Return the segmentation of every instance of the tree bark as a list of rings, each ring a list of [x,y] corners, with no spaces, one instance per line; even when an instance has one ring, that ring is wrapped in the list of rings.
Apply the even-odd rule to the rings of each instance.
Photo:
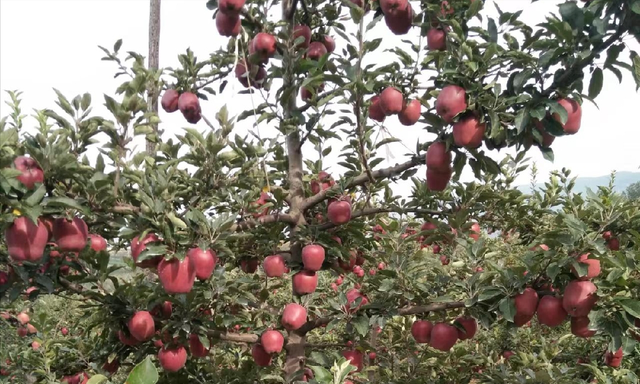
[[[159,67],[159,49],[160,35],[161,13],[161,0],[150,0],[149,33],[149,47],[148,68],[151,70],[157,70]],[[159,108],[158,107],[159,90],[155,86],[150,89],[148,96],[148,104],[151,112],[158,113]],[[155,152],[155,143],[148,140],[146,142],[146,152],[150,155]],[[152,124],[154,132],[158,132],[158,124]]]

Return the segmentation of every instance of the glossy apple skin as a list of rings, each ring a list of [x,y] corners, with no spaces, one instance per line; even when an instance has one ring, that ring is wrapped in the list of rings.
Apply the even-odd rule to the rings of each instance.
[[[148,311],[137,311],[134,315],[128,322],[128,326],[130,333],[132,337],[139,341],[146,341],[151,339],[155,333],[155,326],[153,318]]]
[[[164,288],[167,293],[172,294],[189,293],[193,286],[196,276],[195,265],[191,262],[190,258],[187,256],[182,260],[175,258],[168,260],[163,258],[158,265],[158,277]]]
[[[207,280],[212,275],[216,265],[217,257],[216,253],[210,249],[204,250],[198,247],[196,247],[189,250],[187,254],[194,265],[196,270],[196,277],[200,280]]]
[[[441,351],[448,351],[451,349],[458,339],[458,333],[457,329],[453,326],[445,323],[439,323],[434,325],[431,333],[430,346]]]
[[[208,356],[209,350],[205,348],[197,334],[190,334],[189,339],[189,349],[192,356],[200,358]]]
[[[172,372],[176,372],[183,368],[186,363],[187,357],[187,353],[185,348],[181,346],[170,348],[165,347],[160,350],[158,354],[158,358],[161,365],[165,371]]]
[[[294,293],[298,295],[303,295],[312,293],[316,290],[318,282],[318,277],[316,273],[312,271],[303,270],[295,274],[292,279],[292,284]]]
[[[330,203],[328,207],[327,216],[329,220],[335,225],[344,224],[350,221],[351,217],[351,204],[347,201],[335,201]]]
[[[429,343],[432,329],[433,329],[433,325],[430,321],[424,320],[417,320],[412,324],[411,331],[412,335],[417,343]]]
[[[428,169],[439,171],[446,171],[450,170],[452,159],[451,152],[447,150],[446,143],[438,141],[431,144],[427,150],[426,155],[426,164]]]
[[[562,126],[565,133],[569,135],[572,135],[578,132],[581,126],[582,111],[581,106],[577,101],[570,99],[561,99],[557,102],[567,111],[568,117],[567,121]],[[551,116],[559,122],[562,122],[559,114],[555,113]]]
[[[324,248],[320,245],[316,244],[310,244],[303,247],[302,252],[302,261],[305,269],[311,271],[319,271],[322,267],[322,265],[325,259],[325,252]]]
[[[442,89],[436,100],[436,113],[441,116],[446,123],[452,123],[455,116],[467,109],[466,96],[466,92],[462,87],[455,85],[448,85]]]
[[[5,230],[5,239],[8,253],[11,259],[19,263],[26,261],[34,262],[41,259],[48,241],[49,233],[44,223],[39,219],[37,225],[24,215],[15,219],[11,226]]]
[[[285,329],[290,330],[297,330],[306,322],[307,318],[307,309],[296,303],[289,303],[284,309],[282,315],[281,322]]]
[[[96,252],[98,252],[103,251],[107,249],[107,243],[105,239],[101,236],[96,234],[89,234],[88,237],[90,241],[90,247]]]
[[[21,182],[27,189],[33,189],[36,183],[44,183],[44,173],[42,169],[35,159],[28,157],[24,156],[20,156],[14,159],[14,165],[16,169],[23,173],[17,177],[17,180]]]
[[[258,344],[254,344],[251,351],[254,361],[258,366],[265,367],[271,365],[272,358],[270,354],[266,352],[262,345]]]
[[[137,267],[144,268],[155,268],[158,264],[162,258],[162,256],[154,256],[138,262],[138,258],[143,251],[147,248],[146,245],[150,243],[162,241],[156,234],[152,233],[148,233],[141,242],[138,237],[132,238],[131,247],[131,255]]]
[[[172,113],[178,110],[178,100],[180,95],[178,91],[174,89],[167,89],[163,95],[161,101],[161,105],[164,111],[168,113]]]
[[[60,251],[67,252],[79,252],[84,249],[87,243],[88,235],[88,228],[85,222],[81,218],[75,217],[70,221],[64,218],[59,218],[55,220],[53,228],[53,236],[57,244]]]

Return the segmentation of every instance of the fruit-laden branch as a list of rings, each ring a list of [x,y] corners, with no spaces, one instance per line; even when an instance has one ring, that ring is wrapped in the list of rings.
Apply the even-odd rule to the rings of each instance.
[[[255,334],[247,334],[233,333],[225,331],[213,330],[208,330],[207,335],[213,338],[226,341],[240,343],[255,343],[259,341],[259,336]]]
[[[245,220],[232,226],[230,229],[231,232],[236,231],[240,231],[256,227],[256,226],[265,224],[278,222],[282,222],[290,224],[296,224],[297,220],[294,216],[287,214],[277,213],[264,216],[254,220]]]
[[[358,211],[352,212],[351,219],[362,217],[375,215],[381,213],[397,213],[401,214],[410,213],[414,213],[432,215],[445,215],[447,212],[424,209],[406,209],[391,207],[377,207],[373,208],[368,208]],[[318,226],[318,230],[325,230],[336,227],[336,225],[332,223],[328,222]]]
[[[441,303],[437,303],[421,306],[409,306],[398,309],[397,314],[400,315],[405,315],[424,314],[430,312],[434,312],[466,307],[465,306],[464,302],[445,302]],[[328,324],[334,317],[328,316],[309,321],[302,326],[297,332],[298,334],[304,335],[314,329]]]
[[[415,156],[407,162],[390,167],[373,171],[372,174],[374,180],[385,179],[397,176],[409,169],[425,163],[425,158],[422,156]],[[340,183],[336,183],[333,187],[321,191],[317,194],[306,199],[303,204],[303,210],[308,209],[320,203],[326,199],[332,194],[335,194],[339,192],[341,187]],[[366,173],[362,173],[347,183],[345,187],[349,188],[361,185],[370,180]]]

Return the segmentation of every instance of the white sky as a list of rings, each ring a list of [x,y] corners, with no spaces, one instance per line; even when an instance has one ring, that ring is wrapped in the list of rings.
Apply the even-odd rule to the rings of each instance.
[[[1,94],[0,115],[9,114],[9,108],[4,104],[8,98],[4,90],[23,90],[23,112],[30,113],[35,108],[56,108],[54,86],[70,99],[79,94],[90,92],[93,97],[94,113],[107,117],[108,112],[103,105],[103,93],[113,95],[123,78],[113,79],[115,63],[100,61],[103,54],[96,46],[112,47],[117,39],[122,38],[124,42],[121,52],[132,50],[147,56],[149,0],[0,0],[0,84]],[[536,148],[529,152],[544,176],[551,170],[566,167],[581,176],[599,176],[613,171],[637,171],[640,163],[637,153],[640,140],[640,125],[635,115],[640,107],[640,93],[636,93],[633,80],[628,72],[622,85],[610,73],[606,71],[604,88],[597,100],[600,110],[587,101],[583,106],[582,128],[576,136],[559,138],[554,142],[555,164],[543,160]],[[160,55],[160,66],[178,66],[177,55],[190,47],[199,58],[206,58],[209,53],[228,42],[217,34],[211,11],[206,8],[206,0],[163,0]],[[557,12],[557,0],[542,0],[533,4],[526,0],[497,0],[503,11],[526,10],[520,19],[532,25],[542,21],[548,12]],[[241,86],[233,79],[223,95],[202,103],[203,114],[212,120],[221,106],[226,103],[232,115],[236,115],[251,103],[247,96],[235,95]],[[400,125],[395,117],[389,117],[384,124],[393,135],[403,140],[407,147],[413,149],[417,139],[424,141],[433,139],[421,126],[405,127]],[[160,111],[164,129],[170,133],[180,132],[180,128],[189,126],[179,112],[170,115]],[[382,21],[366,38],[384,37],[383,48],[401,44],[400,38],[390,34]],[[394,143],[389,152],[395,156],[389,159],[392,164],[404,161],[402,155],[407,153],[406,147]],[[235,130],[243,136],[252,128],[250,118]],[[484,14],[495,14],[491,1],[487,1]],[[260,135],[271,136],[276,130],[263,127]],[[627,44],[640,53],[640,46],[632,39]],[[203,132],[209,129],[202,120],[196,126]],[[517,183],[526,185],[529,181],[526,174]],[[469,180],[473,176],[467,170],[462,179]],[[341,173],[340,168],[332,167],[333,173]],[[424,178],[424,167],[417,174]],[[493,157],[502,158],[504,151]],[[415,27],[411,35],[418,36]],[[368,59],[379,61],[379,56]],[[338,41],[337,52],[342,49]],[[27,121],[34,127],[34,120]]]

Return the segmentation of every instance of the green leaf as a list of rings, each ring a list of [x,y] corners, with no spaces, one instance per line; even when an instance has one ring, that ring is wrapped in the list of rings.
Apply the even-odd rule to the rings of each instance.
[[[86,384],[102,384],[108,382],[108,378],[103,375],[99,374],[92,376],[87,382]]]
[[[151,358],[149,355],[144,361],[135,366],[129,375],[126,381],[127,384],[156,384],[159,378],[157,370],[153,363],[151,362]]]
[[[640,55],[633,51],[631,55],[633,66],[632,74],[635,80],[636,84],[636,90],[640,89]]]
[[[113,47],[114,53],[117,53],[121,47],[122,45],[122,39],[118,39],[120,40],[117,40]]]
[[[563,20],[567,22],[571,26],[573,30],[582,31],[584,24],[584,14],[582,9],[574,2],[565,2],[559,6],[559,10]]]
[[[365,336],[368,332],[369,328],[369,318],[365,315],[356,318],[352,320],[351,324],[353,325],[356,330],[361,336]]]
[[[625,298],[623,299],[619,299],[618,301],[620,304],[625,310],[628,313],[634,317],[638,319],[640,319],[640,301],[633,299]]]
[[[46,200],[45,203],[46,206],[62,206],[68,208],[73,208],[82,212],[85,212],[85,208],[81,205],[75,200],[67,197],[53,197]]]
[[[516,313],[515,302],[513,298],[505,298],[500,302],[499,307],[499,309],[502,314],[504,318],[511,322],[513,322]]]
[[[494,19],[490,18],[488,20],[488,31],[490,38],[490,42],[495,43],[497,43],[498,39],[498,33],[497,26]]]
[[[34,206],[39,204],[46,193],[46,187],[42,184],[41,184],[38,189],[37,189],[25,200],[25,204],[29,205],[30,206]]]
[[[501,294],[502,294],[502,291],[498,288],[493,287],[489,287],[484,290],[483,291],[478,297],[478,301],[484,301],[492,298]]]
[[[588,93],[590,98],[596,98],[600,93],[602,89],[603,85],[603,72],[601,68],[596,68],[592,74]]]

